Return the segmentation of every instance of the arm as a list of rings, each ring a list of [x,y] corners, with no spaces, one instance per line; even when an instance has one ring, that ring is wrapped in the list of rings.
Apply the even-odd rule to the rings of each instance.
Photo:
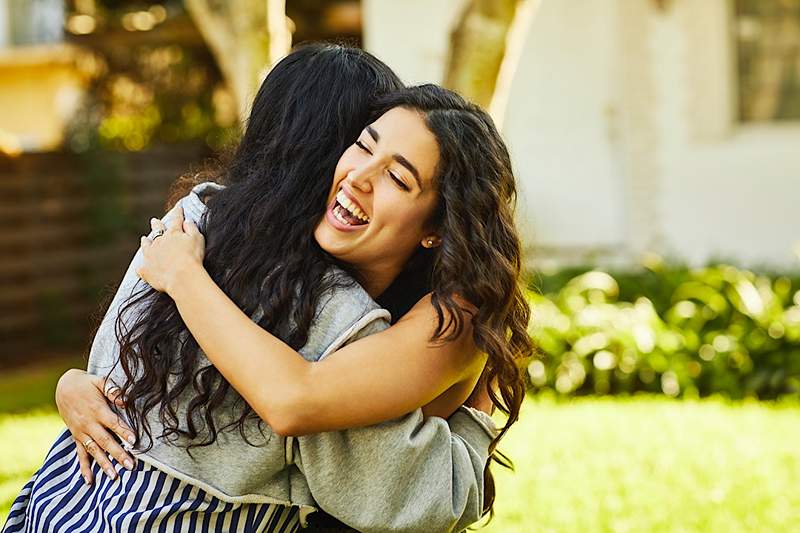
[[[488,459],[488,448],[497,431],[489,415],[493,409],[486,380],[482,375],[465,404],[448,418],[446,425],[441,417],[422,418],[419,410],[402,418],[369,427],[310,435],[293,439],[298,465],[304,472],[313,496],[323,510],[360,531],[371,532],[459,531],[482,518],[484,495],[484,468]]]
[[[450,342],[432,344],[429,340],[435,328],[436,315],[429,298],[423,299],[396,324],[387,330],[352,343],[320,362],[312,363],[305,360],[293,349],[257,325],[238,308],[213,281],[202,266],[203,239],[194,225],[171,224],[166,234],[152,242],[143,238],[142,247],[144,262],[136,272],[154,288],[168,292],[173,298],[187,326],[209,359],[254,409],[276,432],[286,435],[296,435],[368,425],[399,417],[427,404],[455,385],[475,378],[486,359],[473,348],[471,327],[465,327],[460,337]],[[374,364],[379,353],[380,364]]]
[[[307,480],[313,496],[323,510],[357,530],[365,532],[397,532],[460,531],[481,518],[483,506],[483,475],[488,456],[488,446],[496,431],[489,416],[472,409],[461,408],[446,421],[436,417],[424,419],[419,410],[399,419],[369,427],[305,436],[297,439],[298,463]]]
[[[142,289],[144,285],[135,273],[142,260],[141,251],[136,252],[108,308],[92,342],[86,371],[75,369],[68,370],[59,380],[56,388],[55,397],[59,413],[76,442],[81,472],[88,485],[92,483],[91,457],[113,479],[117,475],[109,460],[108,454],[129,469],[133,467],[133,458],[123,450],[112,434],[116,434],[120,441],[130,444],[136,441],[134,433],[109,406],[109,401],[122,408],[115,381],[125,379],[117,365],[119,350],[114,329],[116,319],[121,307],[131,295]],[[202,214],[201,203],[188,203],[187,216],[197,221]],[[163,220],[168,220],[175,214],[170,211]],[[178,205],[186,205],[187,196]]]

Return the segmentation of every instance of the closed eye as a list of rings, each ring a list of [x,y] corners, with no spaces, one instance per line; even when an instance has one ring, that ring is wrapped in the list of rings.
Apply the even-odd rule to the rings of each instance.
[[[368,147],[363,143],[359,140],[356,140],[355,144],[361,149],[371,155],[372,155],[372,153]]]
[[[388,173],[390,176],[401,189],[407,192],[411,189],[410,188],[399,177],[389,170]]]

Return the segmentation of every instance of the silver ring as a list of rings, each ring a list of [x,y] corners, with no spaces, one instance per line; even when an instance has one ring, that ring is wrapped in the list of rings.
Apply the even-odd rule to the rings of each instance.
[[[95,442],[92,438],[89,438],[82,443],[82,444],[87,451],[88,451],[88,447],[92,444],[96,443]]]
[[[164,229],[158,229],[153,231],[153,235],[150,240],[153,241],[157,238],[164,235],[165,231]]]

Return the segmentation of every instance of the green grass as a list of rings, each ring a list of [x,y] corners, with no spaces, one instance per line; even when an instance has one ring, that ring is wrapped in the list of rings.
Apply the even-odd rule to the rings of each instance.
[[[84,358],[74,355],[62,355],[47,362],[39,362],[20,369],[4,370],[0,375],[0,415],[8,413],[22,413],[34,410],[55,409],[54,396],[55,388],[59,378],[67,368],[85,368],[86,364]]]
[[[546,400],[531,401],[525,405],[521,421],[513,427],[501,446],[515,461],[517,474],[495,468],[498,490],[496,517],[484,532],[574,531],[578,532],[715,531],[796,531],[800,522],[800,445],[800,409],[795,405],[773,406],[754,403],[729,404],[720,400],[678,401],[654,397],[585,399],[559,403]]]
[[[529,400],[520,419],[500,446],[515,460],[517,473],[495,468],[498,491],[495,519],[482,531],[496,533],[551,531],[561,532],[720,531],[796,531],[800,518],[800,445],[800,409],[796,404],[730,403],[721,400],[677,401],[653,397],[586,399],[559,402],[547,399]],[[66,365],[62,364],[58,371],[0,377],[0,406],[19,410],[28,405],[30,411],[13,413],[0,411],[0,524],[18,491],[39,464],[62,424],[49,403],[55,378]]]
[[[8,414],[0,415],[0,525],[4,522],[12,502],[21,489],[41,463],[50,446],[55,439],[59,430],[63,425],[57,413],[53,410],[41,410],[22,415]]]
[[[85,366],[84,360],[77,356],[60,356],[51,361],[30,365],[22,369],[4,371],[0,376],[0,525],[4,522],[10,506],[20,489],[40,464],[62,425],[56,410],[54,400],[54,390],[59,377],[68,368]]]

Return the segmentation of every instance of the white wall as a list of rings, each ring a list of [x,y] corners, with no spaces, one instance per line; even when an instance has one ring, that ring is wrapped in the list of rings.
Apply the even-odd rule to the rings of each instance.
[[[721,256],[740,263],[800,267],[793,249],[800,239],[800,125],[769,124],[757,127],[738,124],[735,112],[735,48],[731,37],[732,5],[728,0],[672,0],[667,11],[656,10],[654,2],[619,0],[542,0],[524,46],[521,62],[513,83],[503,131],[511,149],[522,192],[520,224],[528,244],[535,244],[535,257],[560,261],[635,259],[646,250],[699,263]],[[421,1],[365,0],[365,44],[409,82],[441,81],[450,33],[462,1]]]
[[[0,0],[0,48],[10,45],[10,30],[8,4],[8,0]]]
[[[800,127],[775,127],[764,128],[743,128],[725,141],[687,147],[674,162],[668,179],[664,179],[660,198],[661,208],[667,215],[663,229],[665,249],[696,263],[702,263],[711,258],[732,258],[746,264],[800,265],[793,248],[800,240]]]
[[[449,46],[450,32],[465,4],[465,0],[362,0],[364,36],[364,46],[392,67],[406,84],[441,83],[444,73]]]
[[[624,188],[616,152],[615,113],[619,105],[616,86],[616,54],[614,36],[617,30],[614,4],[608,1],[578,2],[549,2],[545,0],[540,6],[532,22],[513,83],[504,124],[504,133],[511,149],[521,190],[519,222],[528,243],[547,248],[618,248],[624,245]]]

